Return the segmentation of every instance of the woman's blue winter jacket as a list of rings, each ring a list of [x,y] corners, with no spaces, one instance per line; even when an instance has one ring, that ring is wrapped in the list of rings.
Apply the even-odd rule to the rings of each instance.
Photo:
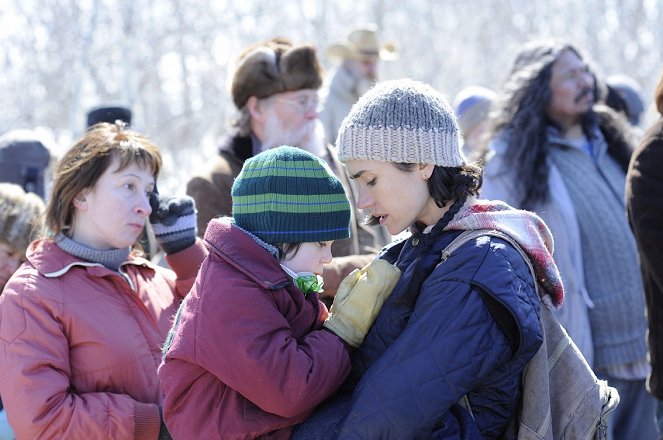
[[[484,438],[496,438],[501,434],[517,410],[521,389],[521,372],[543,342],[539,318],[539,301],[529,269],[519,252],[506,242],[496,237],[486,236],[466,243],[441,264],[441,252],[461,231],[448,231],[439,236],[427,247],[427,234],[417,234],[384,250],[381,257],[397,265],[402,270],[402,277],[361,346],[354,354],[349,387],[354,387],[348,413],[340,429],[339,439],[381,439],[452,438],[468,437],[466,423],[475,423]],[[421,260],[420,264],[427,276],[413,305],[406,292],[416,258]],[[455,405],[466,394],[475,420],[466,418],[464,410]]]

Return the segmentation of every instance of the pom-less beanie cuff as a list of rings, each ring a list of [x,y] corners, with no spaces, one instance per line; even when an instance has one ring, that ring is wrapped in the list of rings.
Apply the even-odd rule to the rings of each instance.
[[[345,224],[347,218],[342,211],[332,213],[321,213],[316,215],[312,213],[304,214],[293,214],[283,213],[276,215],[271,219],[267,219],[258,215],[255,222],[247,222],[244,218],[240,219],[238,224],[242,227],[251,227],[250,231],[254,234],[270,244],[316,242],[339,240],[349,238],[348,228]],[[299,224],[300,228],[292,227]]]
[[[338,154],[341,161],[356,160],[371,160],[404,163],[430,164],[447,167],[458,167],[468,162],[460,149],[458,125],[452,109],[444,97],[430,86],[414,80],[404,79],[379,83],[360,98],[342,124],[337,138]]]
[[[358,127],[340,132],[337,141],[337,145],[343,145],[339,152],[340,161],[355,160],[371,160],[401,163],[431,164],[452,167],[462,166],[466,161],[458,147],[458,132],[427,129],[419,129],[372,127]]]

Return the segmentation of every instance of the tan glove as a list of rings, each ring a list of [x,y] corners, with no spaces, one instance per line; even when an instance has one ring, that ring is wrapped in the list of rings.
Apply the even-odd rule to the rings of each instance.
[[[397,267],[381,259],[376,259],[361,269],[356,269],[347,276],[340,284],[332,305],[329,316],[323,325],[333,332],[351,346],[356,348],[361,344],[386,300],[399,280],[401,272]]]

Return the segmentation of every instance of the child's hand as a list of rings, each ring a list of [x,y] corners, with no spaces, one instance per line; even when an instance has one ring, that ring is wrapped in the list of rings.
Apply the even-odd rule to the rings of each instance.
[[[360,270],[355,270],[346,277],[341,283],[333,302],[329,316],[323,325],[353,347],[357,347],[362,343],[364,338],[374,321],[382,306],[391,293],[400,277],[400,270],[395,266],[382,259],[378,259],[373,261]]]

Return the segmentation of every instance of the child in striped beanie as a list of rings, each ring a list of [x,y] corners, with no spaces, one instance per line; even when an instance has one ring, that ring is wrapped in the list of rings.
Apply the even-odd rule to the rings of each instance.
[[[315,243],[350,238],[350,206],[342,185],[324,161],[313,155],[299,148],[285,146],[268,150],[246,161],[242,170],[235,180],[231,191],[232,199],[232,215],[236,225],[249,232],[268,244],[279,248],[280,257],[287,257],[292,246],[284,246],[288,244]]]
[[[324,161],[298,148],[284,146],[276,149],[268,150],[246,162],[241,172],[235,180],[231,191],[233,202],[232,214],[236,225],[255,236],[266,244],[277,248],[281,265],[305,294],[311,291],[322,292],[322,264],[300,265],[298,254],[308,255],[307,249],[325,243],[324,263],[331,262],[331,244],[333,240],[349,238],[350,206],[342,185]],[[304,261],[312,262],[309,258]]]

